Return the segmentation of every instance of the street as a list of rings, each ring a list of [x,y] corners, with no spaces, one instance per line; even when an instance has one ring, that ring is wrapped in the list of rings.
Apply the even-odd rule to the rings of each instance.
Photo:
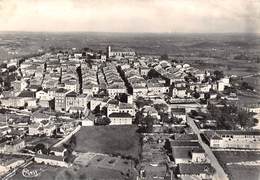
[[[216,172],[214,176],[213,175],[213,179],[218,180],[228,180],[228,177],[221,165],[219,163],[217,159],[208,145],[203,142],[200,135],[200,131],[196,125],[194,121],[191,117],[187,116],[187,122],[192,129],[194,133],[196,133],[198,136],[199,142],[202,147],[205,151],[207,155],[207,156],[210,160],[212,166],[215,168]]]

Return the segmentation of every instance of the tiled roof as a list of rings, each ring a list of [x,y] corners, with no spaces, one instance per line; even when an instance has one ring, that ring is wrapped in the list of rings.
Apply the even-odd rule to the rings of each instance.
[[[111,118],[131,118],[132,116],[128,113],[112,113],[108,116]]]
[[[35,97],[35,93],[31,91],[25,90],[21,92],[18,96],[19,97]]]
[[[77,97],[78,95],[76,92],[72,91],[70,92],[67,94],[66,93],[66,97]]]

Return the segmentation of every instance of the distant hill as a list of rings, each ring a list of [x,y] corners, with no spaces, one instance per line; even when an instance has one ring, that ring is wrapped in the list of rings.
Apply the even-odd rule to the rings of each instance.
[[[226,46],[226,44],[224,43],[210,42],[198,42],[200,43],[196,43],[185,47],[192,48],[213,48]]]

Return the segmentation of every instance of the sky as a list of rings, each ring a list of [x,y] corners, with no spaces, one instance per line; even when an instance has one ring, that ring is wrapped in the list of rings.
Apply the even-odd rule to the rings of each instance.
[[[146,32],[163,33],[167,32],[188,33],[260,33],[260,0],[0,0],[0,31],[42,31],[60,32],[73,31],[96,32]]]

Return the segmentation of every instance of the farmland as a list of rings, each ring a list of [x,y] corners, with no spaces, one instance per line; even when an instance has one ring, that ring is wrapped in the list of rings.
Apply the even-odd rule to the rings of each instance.
[[[136,133],[137,127],[133,126],[121,126],[120,128],[117,126],[102,126],[98,127],[82,127],[80,131],[76,135],[76,143],[75,152],[92,152],[108,154],[115,154],[126,156],[130,156],[136,159],[139,159],[139,154],[141,150],[140,141],[140,134]]]
[[[247,162],[252,162],[259,161],[260,159],[260,154],[259,152],[241,151],[215,151],[214,153],[217,158],[222,166],[228,174],[231,180],[249,179],[252,180],[258,180],[260,176],[260,168],[259,164],[257,165],[249,165],[244,163]]]

